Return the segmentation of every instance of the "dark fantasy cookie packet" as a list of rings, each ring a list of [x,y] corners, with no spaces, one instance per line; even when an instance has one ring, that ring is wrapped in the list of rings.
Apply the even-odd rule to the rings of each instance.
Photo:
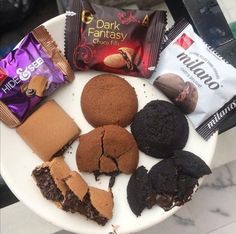
[[[194,31],[191,25],[186,20],[181,20],[171,29],[167,32],[160,56],[160,60],[156,67],[156,69],[149,81],[162,92],[186,114],[193,124],[196,130],[204,139],[208,140],[224,121],[228,117],[235,113],[236,109],[236,69],[222,58],[199,37]]]
[[[152,75],[154,69],[158,61],[161,44],[163,40],[164,32],[166,24],[166,11],[142,10],[136,10],[120,9],[94,4],[84,0],[71,1],[70,11],[67,11],[65,35],[65,54],[70,64],[74,70],[85,70],[92,69],[109,72],[148,78]]]

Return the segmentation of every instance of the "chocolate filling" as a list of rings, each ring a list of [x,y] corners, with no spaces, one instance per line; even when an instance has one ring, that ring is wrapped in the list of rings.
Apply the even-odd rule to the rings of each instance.
[[[112,188],[114,186],[115,182],[116,176],[120,174],[120,171],[116,170],[118,171],[114,171],[109,173],[103,172],[99,172],[101,171],[97,170],[93,172],[94,176],[95,176],[95,180],[97,181],[100,179],[98,178],[100,175],[104,175],[111,176],[109,182],[109,188]]]
[[[84,197],[83,202],[86,210],[86,214],[87,218],[88,218],[95,221],[99,224],[103,226],[105,225],[108,220],[106,217],[101,216],[94,206],[91,203],[90,197],[88,192]]]
[[[91,203],[89,193],[86,194],[83,200],[84,201],[80,201],[78,197],[73,193],[74,192],[70,190],[68,191],[67,191],[65,196],[65,200],[63,204],[63,208],[65,211],[69,211],[73,213],[78,212],[83,215],[92,220],[103,226],[105,225],[108,220],[108,219],[100,215],[98,211],[96,209]]]
[[[40,167],[42,168],[37,168],[33,170],[32,174],[36,180],[37,184],[37,185],[40,189],[44,197],[50,200],[58,202],[62,202],[64,198],[61,192],[57,187],[50,173],[50,169],[47,167]]]
[[[126,62],[127,63],[127,67],[129,70],[133,70],[134,69],[133,64],[131,60],[127,54],[129,53],[127,52],[122,51],[124,50],[119,50],[120,53]]]
[[[180,94],[179,92],[179,94],[175,99],[176,102],[182,102],[190,95],[192,91],[191,87],[190,82],[185,82],[185,84],[184,88]]]
[[[73,143],[74,139],[71,139],[70,141],[59,150],[52,156],[52,158],[62,156],[72,143]]]
[[[66,211],[68,212],[69,211],[73,213],[78,212],[84,215],[86,215],[86,210],[82,201],[79,200],[77,196],[72,192],[74,191],[68,190],[65,195],[65,199],[63,203],[63,207],[62,208]]]

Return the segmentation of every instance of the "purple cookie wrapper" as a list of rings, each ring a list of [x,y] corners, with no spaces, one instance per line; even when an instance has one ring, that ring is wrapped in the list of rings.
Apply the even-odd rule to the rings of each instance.
[[[1,120],[10,127],[15,127],[21,123],[25,118],[29,116],[39,103],[45,98],[49,96],[62,85],[66,84],[74,79],[73,73],[68,63],[47,31],[44,26],[40,26],[27,35],[18,46],[0,61],[0,100]]]

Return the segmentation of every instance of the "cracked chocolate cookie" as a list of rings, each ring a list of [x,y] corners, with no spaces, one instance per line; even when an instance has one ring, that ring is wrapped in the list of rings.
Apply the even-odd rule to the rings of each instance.
[[[144,208],[150,208],[156,204],[163,208],[166,212],[175,206],[180,206],[192,199],[191,198],[194,190],[198,185],[198,179],[203,176],[211,173],[210,169],[203,160],[191,152],[178,150],[171,154],[169,158],[164,159],[152,167],[149,172],[142,166],[136,169],[136,170],[131,177],[128,183],[127,190],[127,198],[131,209],[136,216],[140,215]]]
[[[131,123],[137,111],[138,106],[138,102],[136,94],[134,89],[127,81],[120,77],[115,75],[109,74],[104,74],[93,77],[86,85],[83,90],[81,97],[81,107],[84,115],[86,119],[92,126],[97,127],[110,124],[115,124],[124,127]]]
[[[76,159],[78,168],[80,171],[89,172],[95,173],[95,175],[103,174],[112,175],[117,174],[121,172],[127,174],[132,173],[136,168],[138,164],[139,154],[138,148],[134,138],[127,130],[116,125],[107,125],[95,129],[86,134],[80,136],[79,141],[80,142],[76,153]]]
[[[183,113],[175,106],[167,101],[155,100],[150,102],[141,110],[137,113],[131,125],[131,131],[138,145],[139,149],[148,155],[158,158],[164,158],[169,156],[171,152],[178,149],[182,149],[185,145],[188,139],[189,132],[189,128],[187,120]]]
[[[65,183],[66,183],[68,187],[63,204],[63,208],[65,211],[69,211],[73,213],[77,212],[96,222],[101,225],[105,225],[110,218],[111,220],[113,207],[114,205],[113,200],[113,196],[111,191],[107,191],[93,187],[87,185],[80,175],[76,172],[71,172],[69,176],[65,179]]]
[[[69,167],[67,165],[64,161],[64,157],[56,157],[50,162],[46,162],[44,163],[40,166],[35,168],[32,173],[33,178],[35,179],[38,187],[39,187],[42,194],[46,199],[51,200],[55,202],[59,205],[63,202],[65,194],[66,194],[67,188],[63,179],[69,175],[70,171]]]

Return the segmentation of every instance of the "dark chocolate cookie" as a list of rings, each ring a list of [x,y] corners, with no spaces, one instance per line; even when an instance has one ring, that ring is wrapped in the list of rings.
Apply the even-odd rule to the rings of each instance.
[[[146,169],[144,166],[141,166],[133,173],[128,183],[127,190],[127,197],[129,205],[131,209],[136,216],[140,216],[145,207],[151,208],[155,203],[155,195],[154,197],[152,196],[156,193],[155,192],[152,187],[152,184]]]
[[[189,132],[189,128],[187,120],[183,113],[174,105],[166,101],[155,100],[148,103],[142,110],[137,113],[133,122],[131,125],[131,131],[135,138],[137,142],[139,149],[148,155],[158,158],[164,158],[169,157],[174,150],[181,149],[184,147],[188,139]]]
[[[180,206],[190,200],[196,186],[198,186],[198,179],[203,176],[211,173],[210,169],[203,160],[191,152],[179,150],[173,153],[171,157],[163,160],[152,167],[149,172],[142,166],[136,169],[136,170],[131,177],[128,183],[127,190],[127,198],[131,209],[135,215],[139,216],[144,208],[151,208],[155,203],[167,211],[176,206]]]
[[[210,174],[211,172],[211,171],[207,165],[205,163],[200,157],[196,157],[196,155],[190,152],[181,150],[176,150],[175,152],[174,150],[173,157],[174,163],[178,168],[178,170],[193,177],[198,178],[202,177],[203,175]]]
[[[190,200],[195,187],[198,185],[198,179],[204,175],[212,173],[210,169],[201,158],[190,152],[186,151],[180,151],[180,150],[173,153],[173,156],[167,159],[163,160],[152,167],[149,172],[153,187],[158,195],[156,203],[160,206],[165,210],[168,210],[175,206],[179,206],[185,203]]]

